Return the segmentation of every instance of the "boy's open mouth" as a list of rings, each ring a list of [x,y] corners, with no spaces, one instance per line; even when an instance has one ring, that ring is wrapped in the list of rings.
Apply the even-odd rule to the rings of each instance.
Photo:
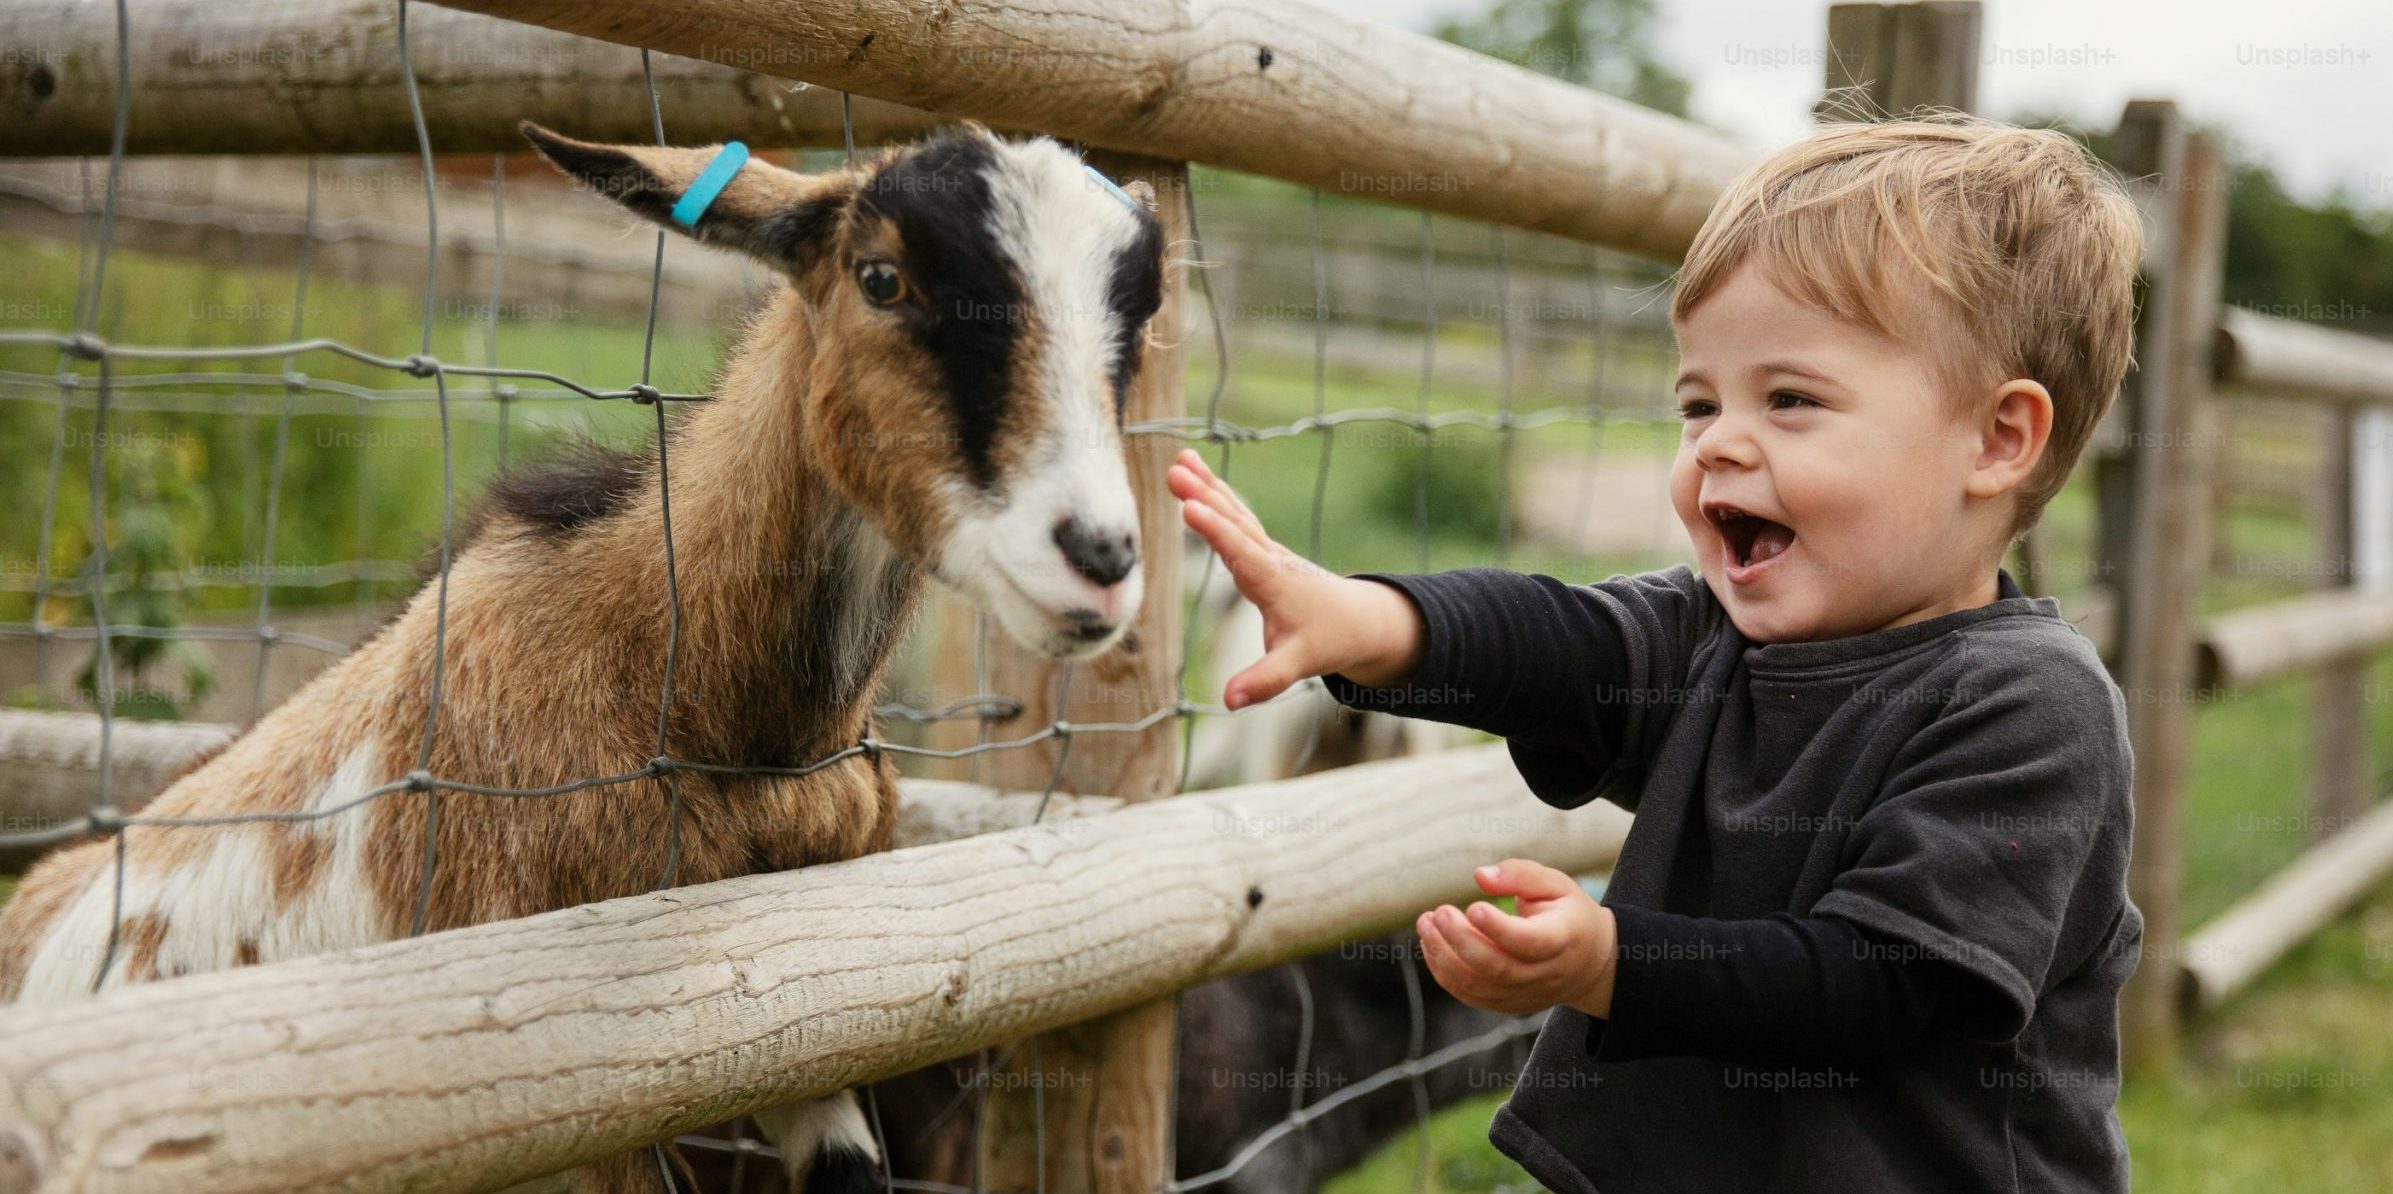
[[[1795,542],[1795,533],[1785,525],[1727,504],[1704,504],[1703,512],[1721,532],[1724,542],[1736,564],[1741,567],[1748,567],[1765,562],[1785,552]]]

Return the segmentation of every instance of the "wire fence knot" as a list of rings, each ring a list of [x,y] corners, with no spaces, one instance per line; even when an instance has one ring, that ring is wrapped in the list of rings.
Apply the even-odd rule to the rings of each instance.
[[[112,836],[122,831],[126,824],[124,814],[113,805],[99,805],[91,809],[86,815],[87,823],[94,834],[105,836]]]
[[[642,405],[654,405],[661,401],[661,392],[655,387],[646,383],[640,383],[629,387],[628,392],[633,402]]]
[[[67,336],[62,343],[63,350],[74,357],[85,360],[96,361],[103,359],[107,352],[105,343],[95,335],[79,332]]]
[[[404,786],[407,791],[422,792],[431,790],[434,786],[434,778],[429,772],[420,769],[408,772],[404,779]]]
[[[410,376],[418,378],[432,378],[440,372],[441,366],[437,359],[425,354],[410,354],[402,364],[402,369]]]

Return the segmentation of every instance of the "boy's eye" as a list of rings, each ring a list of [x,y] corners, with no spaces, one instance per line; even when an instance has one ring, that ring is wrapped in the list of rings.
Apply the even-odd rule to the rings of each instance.
[[[1818,405],[1816,400],[1798,392],[1780,390],[1771,394],[1770,403],[1773,409],[1782,410]]]
[[[1716,413],[1716,405],[1709,400],[1691,399],[1682,402],[1680,406],[1680,414],[1683,420],[1692,420],[1710,417]]]

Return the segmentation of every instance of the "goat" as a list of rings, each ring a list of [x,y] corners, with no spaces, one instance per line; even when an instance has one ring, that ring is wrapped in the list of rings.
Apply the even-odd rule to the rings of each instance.
[[[329,812],[418,769],[442,780],[520,790],[643,771],[656,755],[668,658],[673,692],[662,730],[669,760],[794,769],[856,745],[872,731],[872,697],[929,578],[962,590],[1024,646],[1060,659],[1092,656],[1118,642],[1142,599],[1137,516],[1120,434],[1128,394],[1161,293],[1165,249],[1148,190],[1128,195],[1047,138],[1011,143],[970,124],[844,168],[808,176],[755,160],[741,167],[687,231],[772,266],[782,277],[728,358],[712,399],[674,421],[665,457],[593,451],[553,468],[498,480],[450,569],[437,725],[428,728],[440,588],[428,584],[382,630],[153,802],[154,818]],[[59,1000],[103,987],[314,954],[445,929],[690,883],[839,860],[889,848],[896,810],[895,767],[885,753],[868,750],[802,775],[655,770],[629,782],[536,799],[402,790],[320,819],[134,831],[125,838],[121,915],[111,843],[80,844],[36,865],[0,915],[0,1000]],[[640,216],[677,228],[675,204],[718,157],[715,149],[603,146],[524,124],[525,135],[567,175]],[[876,1149],[852,1091],[759,1115],[801,1190],[875,1189]],[[658,1160],[640,1152],[577,1171],[579,1187],[606,1194],[659,1188]],[[679,643],[670,645],[664,496],[677,558]],[[428,822],[438,867],[426,875]]]

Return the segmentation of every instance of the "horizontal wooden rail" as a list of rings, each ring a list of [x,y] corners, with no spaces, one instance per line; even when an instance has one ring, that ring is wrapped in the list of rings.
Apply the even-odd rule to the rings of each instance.
[[[77,823],[100,802],[101,723],[95,714],[0,711],[0,835],[42,832]],[[139,807],[191,763],[231,739],[233,727],[201,723],[120,721],[114,723],[109,739],[109,802],[124,808]],[[0,871],[21,870],[40,850],[0,848]]]
[[[100,735],[96,714],[0,710],[0,833],[77,825],[98,802]],[[1038,819],[1053,820],[1113,812],[1126,802],[1111,796],[1005,791],[978,784],[909,777],[901,780],[896,846],[904,848],[1025,826]],[[208,723],[119,721],[110,733],[110,804],[123,811],[136,811],[185,768],[233,738],[235,727]],[[0,872],[19,869],[39,851],[0,852]]]
[[[2204,688],[2234,689],[2262,683],[2345,659],[2393,648],[2393,590],[2379,587],[2326,589],[2211,615],[2203,622],[2194,645],[2197,655],[2197,684]],[[2114,637],[2115,611],[2108,593],[2096,588],[2071,599],[2061,612],[2106,658]]]
[[[1723,185],[1752,155],[1702,127],[1417,35],[1333,15],[1293,1],[1262,6],[1195,0],[1076,0],[1041,6],[922,6],[902,0],[825,5],[703,0],[647,4],[465,0],[453,6],[548,28],[520,28],[418,5],[410,9],[410,50],[435,151],[517,150],[514,121],[531,117],[589,138],[644,141],[653,136],[638,54],[602,43],[651,47],[667,134],[687,143],[738,137],[771,147],[838,143],[840,90],[855,92],[858,140],[875,144],[956,117],[1282,178],[1328,190],[1545,231],[1670,259],[1678,257]],[[231,6],[170,0],[133,9],[131,152],[416,152],[389,0],[270,0]],[[0,125],[0,154],[104,154],[114,125],[117,32],[109,6],[56,4],[0,13],[0,87],[23,111]]]
[[[1212,0],[1057,0],[1051,4],[924,5],[907,0],[815,4],[760,0],[453,0],[451,6],[797,79],[947,115],[1037,130],[1110,148],[1271,176],[1322,189],[1538,230],[1672,260],[1680,256],[1726,182],[1754,156],[1710,130],[1423,36],[1331,14],[1294,0],[1263,5]]]
[[[2294,397],[2357,403],[2393,403],[2393,342],[2226,306],[2221,312],[2215,356],[2215,373],[2222,383]]]
[[[2393,647],[2393,588],[2330,589],[2214,615],[2206,622],[2200,644],[2203,684],[2227,688],[2244,687],[2316,667],[2335,660]]]
[[[233,4],[154,0],[130,8],[132,99],[127,129],[128,152],[183,154],[418,153],[401,71],[393,0],[262,0]],[[518,152],[527,148],[515,125],[525,117],[593,139],[644,142],[655,138],[639,53],[620,46],[462,12],[416,4],[409,11],[409,41],[428,134],[435,152]],[[113,5],[48,3],[0,7],[0,91],[10,115],[0,122],[0,156],[106,155],[114,128],[118,33]],[[653,55],[658,101],[670,136],[692,144],[740,138],[759,148],[834,146],[842,142],[840,95],[762,74],[670,55]],[[936,122],[920,111],[860,98],[853,107],[859,141],[872,144],[909,136]]]
[[[2188,937],[2180,965],[2187,1005],[2198,1010],[2218,1007],[2259,977],[2267,968],[2317,932],[2393,874],[2393,803],[2383,803],[2353,824],[2345,826],[2273,876],[2262,887]]]
[[[437,188],[444,313],[466,319],[524,318],[572,323],[609,318],[636,324],[649,312],[652,286],[662,323],[719,327],[737,311],[757,272],[729,254],[669,251],[659,268],[652,243],[624,236],[621,210],[547,185],[564,180],[544,163],[521,163],[501,187],[488,179],[441,179]],[[318,160],[313,218],[308,163],[295,158],[130,158],[119,173],[113,244],[136,250],[287,273],[305,261],[314,278],[336,277],[373,283],[421,275],[428,243],[424,202],[411,161],[394,172],[387,160]],[[79,242],[108,204],[98,185],[88,187],[80,159],[0,160],[0,224],[20,235]]]
[[[496,1188],[789,1099],[815,1095],[1093,1017],[1407,922],[1423,908],[1471,897],[1473,863],[1529,856],[1574,873],[1605,867],[1616,854],[1628,816],[1605,803],[1564,814],[1532,798],[1499,745],[1137,804],[1117,813],[588,906],[345,953],[118,990],[88,1001],[0,1010],[0,1192],[469,1191]]]

